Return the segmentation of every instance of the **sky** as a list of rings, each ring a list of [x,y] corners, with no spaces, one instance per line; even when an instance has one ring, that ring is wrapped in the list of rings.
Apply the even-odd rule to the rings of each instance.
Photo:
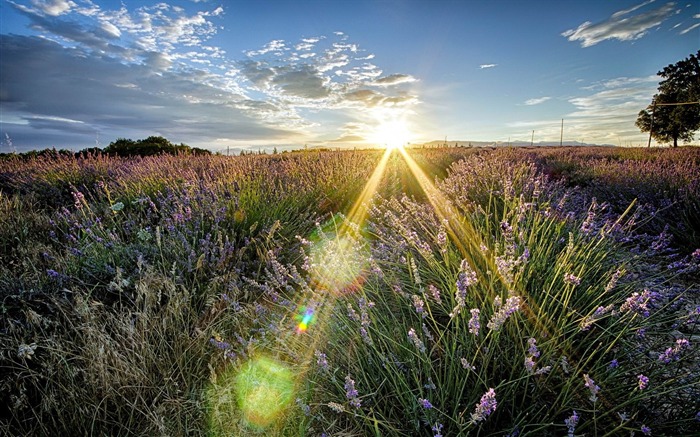
[[[559,141],[564,118],[564,141],[620,145],[646,145],[646,137],[634,125],[638,112],[649,104],[659,83],[658,71],[689,56],[700,48],[700,1],[630,0],[544,1],[400,0],[304,1],[184,0],[161,2],[121,0],[0,0],[0,153],[52,147],[74,149],[106,145],[119,138],[139,139],[158,134],[174,142],[216,151],[297,147],[414,144],[435,140],[510,141]]]

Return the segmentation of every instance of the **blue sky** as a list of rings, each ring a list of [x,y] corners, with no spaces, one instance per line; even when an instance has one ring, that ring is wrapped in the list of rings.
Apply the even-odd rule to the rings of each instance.
[[[0,135],[0,152],[51,147],[81,148],[107,144],[120,137],[136,139],[154,135],[212,150],[310,145],[360,146],[368,143],[423,142],[439,139],[485,141],[530,140],[533,129],[535,141],[558,141],[562,117],[565,121],[564,141],[625,145],[645,143],[646,138],[634,125],[637,112],[649,104],[659,82],[656,72],[700,49],[700,1],[450,1],[446,0],[262,1],[183,0],[166,2],[86,0],[0,0]]]

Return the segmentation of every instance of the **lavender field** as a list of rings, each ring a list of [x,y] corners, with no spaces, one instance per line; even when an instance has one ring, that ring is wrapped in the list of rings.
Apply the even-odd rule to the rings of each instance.
[[[591,148],[467,148],[310,151],[270,155],[222,156],[156,156],[140,158],[48,156],[0,161],[0,431],[3,435],[296,436],[535,436],[700,435],[700,149]]]

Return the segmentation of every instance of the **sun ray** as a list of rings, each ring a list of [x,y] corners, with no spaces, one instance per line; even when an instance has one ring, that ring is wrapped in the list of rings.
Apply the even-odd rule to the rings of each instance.
[[[468,221],[460,220],[461,215],[455,210],[451,203],[431,181],[425,173],[404,148],[398,149],[409,169],[421,187],[437,215],[447,226],[447,230],[462,256],[475,266],[477,261],[485,264],[508,289],[520,296],[527,296],[527,291],[523,289],[513,290],[514,285],[505,280],[500,273],[493,257],[489,256],[482,251],[483,241],[479,234]],[[528,299],[527,302],[530,308],[525,307],[525,315],[546,335],[551,335],[550,323],[536,316],[539,308],[533,308],[536,304],[533,299]],[[473,259],[472,254],[481,254],[479,259]]]

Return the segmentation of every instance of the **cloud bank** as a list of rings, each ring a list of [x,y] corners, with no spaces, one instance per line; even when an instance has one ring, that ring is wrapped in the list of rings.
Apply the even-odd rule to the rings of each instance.
[[[648,33],[649,29],[656,27],[676,13],[676,7],[674,2],[667,3],[661,7],[644,12],[637,12],[655,1],[650,0],[625,10],[621,10],[613,14],[606,20],[595,24],[589,21],[584,22],[575,29],[570,29],[560,34],[570,41],[580,41],[582,47],[590,47],[608,39],[616,39],[622,41],[629,41],[641,38]]]
[[[9,5],[30,20],[31,35],[3,34],[0,44],[0,102],[3,108],[2,131],[9,134],[17,147],[26,149],[55,146],[80,148],[94,145],[95,141],[109,142],[120,136],[135,137],[157,134],[198,146],[224,147],[228,144],[299,143],[319,134],[319,126],[308,113],[326,112],[346,121],[361,119],[369,110],[404,111],[420,101],[410,87],[417,79],[404,73],[385,73],[374,61],[374,56],[341,32],[289,41],[276,38],[235,58],[212,42],[220,27],[217,20],[225,12],[221,6],[193,12],[164,3],[130,9],[124,4],[117,10],[104,9],[88,0],[33,0],[25,2],[10,1]],[[359,132],[346,132],[346,138],[360,138]]]

